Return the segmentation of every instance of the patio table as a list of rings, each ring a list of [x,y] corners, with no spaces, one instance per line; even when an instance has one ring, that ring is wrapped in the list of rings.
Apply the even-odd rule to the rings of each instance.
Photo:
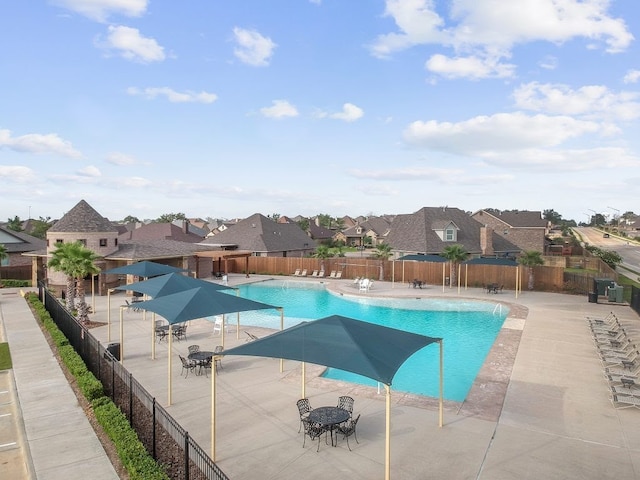
[[[338,425],[346,421],[351,417],[347,410],[334,406],[323,406],[312,410],[309,414],[308,418],[310,422],[316,423],[329,430],[331,435],[332,446],[336,445],[333,439],[333,431],[336,425]]]

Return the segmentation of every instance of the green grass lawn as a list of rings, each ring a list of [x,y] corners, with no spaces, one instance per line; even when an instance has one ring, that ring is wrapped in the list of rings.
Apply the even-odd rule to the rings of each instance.
[[[11,356],[10,354],[9,347],[8,343],[0,343],[0,370],[4,370],[12,368]]]
[[[640,283],[624,275],[621,271],[618,277],[618,284],[626,287],[624,290],[624,299],[627,303],[631,301],[631,285],[635,285],[636,287],[640,288]]]

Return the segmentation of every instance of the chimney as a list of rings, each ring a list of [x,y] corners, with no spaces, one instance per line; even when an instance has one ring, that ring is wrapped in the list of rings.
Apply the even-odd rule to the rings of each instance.
[[[494,251],[492,239],[493,239],[493,228],[486,226],[481,227],[480,232],[480,248],[483,255],[494,255]]]
[[[188,234],[189,232],[188,225],[189,227],[189,221],[187,220],[183,220],[183,223],[182,230],[184,234]]]

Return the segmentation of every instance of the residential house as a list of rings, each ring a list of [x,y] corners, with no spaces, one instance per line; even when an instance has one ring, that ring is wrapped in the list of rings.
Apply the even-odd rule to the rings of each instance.
[[[351,227],[347,228],[342,231],[335,234],[334,241],[343,241],[348,246],[363,247],[369,245],[375,247],[384,242],[390,230],[391,222],[385,217],[371,217]]]
[[[17,232],[4,226],[0,226],[0,245],[4,245],[7,253],[7,257],[1,261],[1,266],[31,265],[31,260],[23,255],[23,253],[37,251],[46,247],[46,241],[36,237],[34,237],[23,232]]]
[[[549,222],[542,218],[542,213],[539,211],[528,211],[483,209],[472,214],[473,218],[482,224],[492,228],[496,234],[504,237],[524,251],[534,250],[543,253],[545,252],[546,237],[549,232]]]
[[[310,254],[315,250],[316,244],[296,223],[277,223],[261,214],[257,213],[244,219],[211,237],[207,237],[201,244],[224,250],[237,250],[250,251],[255,256],[300,257]]]
[[[460,244],[471,256],[510,256],[522,251],[519,247],[494,232],[492,228],[477,221],[464,211],[457,208],[447,207],[424,207],[415,213],[398,215],[393,220],[386,241],[391,247],[396,258],[408,254],[439,254],[449,245]]]
[[[192,233],[189,228],[189,222],[182,220],[179,226],[173,223],[160,223],[154,222],[142,225],[135,229],[127,231],[118,237],[121,242],[157,240],[173,240],[181,242],[194,243],[199,243],[204,237],[203,235]]]

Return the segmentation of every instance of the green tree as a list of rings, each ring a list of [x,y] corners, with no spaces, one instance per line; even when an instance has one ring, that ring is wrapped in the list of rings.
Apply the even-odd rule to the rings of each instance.
[[[319,226],[321,226],[330,229],[333,222],[333,218],[330,215],[326,214],[319,214],[318,217]]]
[[[377,259],[384,260],[388,260],[392,249],[390,245],[385,243],[380,243],[372,252],[372,256]]]
[[[300,228],[304,231],[307,232],[309,229],[309,220],[305,218],[301,218],[297,223]]]
[[[458,244],[456,244],[445,247],[440,255],[445,258],[449,261],[450,267],[450,286],[455,285],[456,281],[456,275],[458,264],[467,259],[468,253],[463,246]]]
[[[589,245],[585,248],[589,251],[595,256],[599,258],[613,269],[616,269],[619,264],[622,263],[622,257],[615,251],[607,251],[603,250],[595,246]]]
[[[552,209],[548,209],[543,211],[543,219],[544,219],[550,222],[554,225],[559,225],[562,221],[562,216],[558,213],[556,212]]]
[[[136,217],[131,215],[127,215],[122,221],[124,223],[138,223],[141,221]]]
[[[45,218],[41,217],[40,216],[38,220],[31,220],[31,224],[32,226],[30,234],[35,237],[42,239],[46,239],[46,233],[52,225],[50,216]]]
[[[175,220],[186,220],[186,215],[183,213],[168,213],[160,216],[156,221],[156,223],[171,223]]]
[[[23,223],[19,216],[15,216],[13,219],[9,218],[8,217],[7,228],[14,231],[19,232],[23,231],[22,225]]]
[[[77,305],[79,320],[85,324],[88,320],[88,310],[85,299],[84,278],[88,275],[99,273],[100,270],[96,267],[94,262],[98,257],[94,252],[88,249],[80,242],[75,242],[71,243],[58,243],[55,250],[52,253],[52,257],[48,264],[50,268],[63,273],[67,276],[66,295],[66,305],[69,310],[74,310],[76,306],[76,296],[78,300],[78,305]]]
[[[266,217],[277,223],[281,216],[279,213],[272,213],[272,214]]]
[[[8,258],[8,254],[6,246],[4,244],[0,244],[0,266],[4,260]]]
[[[519,263],[528,268],[528,289],[533,291],[534,285],[534,271],[533,267],[543,265],[544,261],[539,251],[530,250],[524,252],[518,259]]]
[[[333,255],[330,250],[328,246],[324,245],[319,245],[313,254],[313,257],[321,259],[325,259],[333,257]]]

